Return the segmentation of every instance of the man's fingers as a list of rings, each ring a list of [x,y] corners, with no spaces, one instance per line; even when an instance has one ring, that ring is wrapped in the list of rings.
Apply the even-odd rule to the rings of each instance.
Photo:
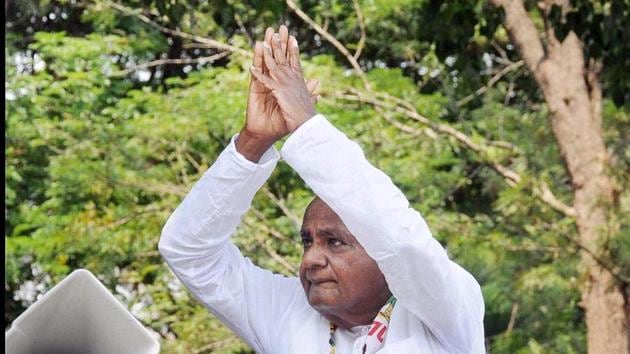
[[[275,32],[272,27],[268,27],[265,32],[265,36],[264,40],[270,47],[271,45],[272,37]]]
[[[282,50],[282,47],[280,39],[280,35],[277,33],[275,33],[272,38],[272,44],[273,56],[275,60],[278,65],[283,65],[287,63],[286,58]]]
[[[271,46],[271,40],[274,33],[274,32],[273,28],[269,27],[268,27],[265,32],[265,35],[263,43],[264,44],[266,43],[270,48]],[[264,65],[263,72],[264,74],[268,75],[269,73],[269,69],[267,65]]]
[[[316,104],[321,97],[321,95],[315,94],[316,95],[311,95],[310,99],[313,104]]]
[[[262,73],[263,69],[263,48],[262,43],[257,41],[255,44],[254,51],[254,58],[253,63],[254,67],[261,71]]]
[[[302,74],[302,70],[299,55],[299,49],[298,45],[297,40],[294,36],[291,36],[289,40],[289,50],[290,54],[289,55],[291,59],[291,61],[290,59],[292,69],[296,72]]]
[[[275,88],[275,83],[272,79],[265,75],[259,70],[253,66],[249,68],[252,75],[257,80],[266,88],[270,90],[274,90]]]
[[[319,81],[316,79],[312,79],[307,81],[306,86],[310,94],[313,95],[315,94],[315,91],[319,84]]]
[[[289,36],[287,27],[285,25],[281,25],[279,29],[280,41],[282,50],[282,54],[286,59],[287,55],[287,52]]]
[[[271,48],[267,43],[268,42],[263,42],[263,55],[264,63],[269,71],[271,75],[277,68],[276,60],[274,59]]]
[[[291,68],[295,71],[294,66],[295,68],[294,58],[292,54],[292,45],[294,39],[296,39],[292,36],[290,36],[287,42],[287,58],[290,69]]]

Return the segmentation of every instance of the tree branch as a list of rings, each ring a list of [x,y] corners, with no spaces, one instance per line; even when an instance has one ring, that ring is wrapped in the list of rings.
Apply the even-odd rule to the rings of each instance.
[[[297,231],[299,232],[301,224],[300,218],[292,211],[287,207],[283,199],[280,198],[273,194],[267,187],[263,187],[261,190],[275,205],[279,207],[282,211],[291,221]]]
[[[272,236],[283,242],[292,242],[291,238],[281,233],[275,229],[270,227],[267,225],[268,221],[268,220],[264,214],[255,208],[250,209],[253,213],[262,223],[260,225],[263,230]]]
[[[366,39],[366,35],[365,24],[364,20],[358,0],[353,0],[353,4],[361,32],[361,36],[357,46],[357,48],[353,57],[356,61],[359,58],[365,43]]]
[[[299,17],[324,38],[328,41],[347,58],[353,68],[362,80],[365,87],[368,91],[371,91],[371,86],[364,71],[358,63],[355,57],[350,53],[346,47],[342,44],[333,36],[314,21],[296,5],[293,0],[286,0],[287,6]]]
[[[254,46],[255,42],[247,30],[247,29],[242,21],[242,20],[239,14],[235,12],[234,17],[235,20],[239,26],[239,27],[241,31],[247,38],[251,46]]]
[[[496,73],[488,82],[486,85],[478,89],[473,93],[463,98],[456,103],[457,107],[461,107],[472,100],[476,97],[484,93],[505,75],[510,72],[515,70],[523,66],[524,62],[523,60],[519,60],[519,61],[512,63]]]
[[[540,75],[539,65],[545,60],[545,50],[542,41],[534,24],[530,17],[529,17],[522,0],[490,0],[495,6],[503,8],[505,15],[504,25],[521,53],[525,62],[530,69],[536,76]]]
[[[496,39],[492,39],[490,43],[493,48],[498,52],[501,58],[501,62],[503,62],[507,63],[511,62],[508,57],[506,52],[496,41]]]
[[[253,57],[253,55],[250,51],[211,39],[177,30],[171,29],[163,26],[150,19],[149,17],[141,13],[140,10],[135,10],[113,2],[106,0],[102,3],[127,15],[132,16],[164,33],[183,38],[192,40],[196,42],[205,44],[209,47],[221,49],[249,57]]]
[[[230,54],[230,51],[226,50],[211,56],[196,58],[168,59],[161,59],[136,65],[121,71],[115,72],[110,75],[111,77],[124,76],[132,72],[150,67],[167,64],[193,64],[210,63],[222,58]]]
[[[519,307],[519,305],[518,303],[514,303],[512,307],[510,318],[506,331],[507,333],[511,333],[514,327],[518,311]]]
[[[256,241],[268,255],[284,268],[286,272],[283,274],[293,276],[297,274],[297,268],[291,264],[287,261],[275,251],[273,247],[269,246],[261,234],[255,231],[253,236]],[[243,220],[245,224],[255,229],[259,229],[261,228],[248,218],[244,218]],[[268,231],[271,230],[266,224],[264,230]]]
[[[451,127],[446,125],[434,122],[418,113],[413,106],[409,105],[402,107],[398,104],[394,104],[378,99],[373,96],[359,91],[355,89],[350,88],[350,91],[355,95],[338,94],[335,96],[346,100],[361,102],[384,108],[391,109],[413,120],[415,120],[430,128],[437,133],[441,133],[453,137],[460,143],[474,151],[480,153],[484,150],[483,147],[473,142],[471,138]]]
[[[136,211],[119,219],[114,222],[110,223],[106,225],[105,226],[106,229],[114,229],[127,223],[131,221],[137,217],[142,215],[144,214],[155,213],[163,211],[163,209],[159,208],[151,207],[153,208],[148,208],[144,210],[138,211]]]
[[[210,343],[200,347],[193,350],[193,354],[201,354],[206,352],[211,353],[219,349],[220,349],[224,348],[233,343],[239,341],[239,339],[235,336],[234,336],[229,337],[229,338],[215,342]]]
[[[598,254],[585,245],[577,238],[561,232],[560,234],[570,242],[574,244],[578,250],[583,252],[587,254],[598,264],[604,269],[606,269],[614,278],[623,283],[630,283],[630,278],[626,276],[621,272],[616,270],[614,265],[612,265],[604,259]]]
[[[571,218],[576,218],[576,213],[574,207],[565,204],[556,198],[550,189],[548,185],[544,182],[539,182],[541,183],[533,188],[534,195],[538,197],[554,209],[558,211]]]
[[[160,194],[169,194],[184,197],[188,194],[189,188],[175,184],[159,183],[143,182],[145,183],[133,182],[123,182],[109,178],[113,183],[129,187],[135,188]]]
[[[335,97],[346,100],[366,103],[376,107],[393,110],[409,118],[417,121],[427,126],[427,130],[430,130],[435,135],[439,134],[448,136],[453,138],[460,144],[475,152],[481,156],[483,161],[491,167],[504,178],[505,182],[511,187],[518,185],[522,181],[522,177],[515,171],[503,165],[488,158],[488,148],[484,145],[476,143],[469,137],[455,128],[447,125],[434,122],[423,116],[418,113],[413,106],[409,105],[403,107],[398,104],[392,104],[384,100],[379,99],[354,89],[349,90],[355,94],[352,95],[336,93]],[[534,195],[554,209],[571,218],[575,218],[576,214],[574,208],[565,204],[555,197],[548,186],[544,182],[540,182],[533,186]],[[422,131],[399,122],[384,115],[384,118],[403,131],[410,134],[417,135],[422,134]],[[381,97],[387,97],[382,94]]]

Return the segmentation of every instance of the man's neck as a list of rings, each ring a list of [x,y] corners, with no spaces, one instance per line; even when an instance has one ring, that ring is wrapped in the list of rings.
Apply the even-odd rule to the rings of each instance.
[[[376,307],[368,311],[364,311],[360,313],[324,313],[320,312],[324,317],[339,328],[348,329],[359,326],[371,325],[378,314],[378,313],[388,301],[391,295],[389,291],[387,297]]]
[[[364,315],[346,316],[340,316],[329,314],[323,314],[324,317],[332,323],[339,328],[348,329],[359,326],[363,326],[372,324],[374,319],[378,313],[378,309],[376,312]]]

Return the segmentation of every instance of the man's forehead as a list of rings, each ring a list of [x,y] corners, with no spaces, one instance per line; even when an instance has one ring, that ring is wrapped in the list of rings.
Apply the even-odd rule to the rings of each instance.
[[[306,219],[307,216],[311,216],[309,214],[321,215],[332,214],[338,217],[337,215],[329,205],[324,202],[321,198],[315,197],[309,204],[306,208],[304,218]]]
[[[322,209],[324,210],[316,210],[305,214],[301,228],[301,232],[310,232],[314,227],[318,233],[323,232],[333,232],[341,230],[345,228],[345,226],[342,221],[334,212],[328,210]]]
[[[309,205],[305,213],[303,222],[300,233],[302,237],[307,236],[311,237],[316,236],[328,236],[338,238],[355,238],[350,233],[340,217],[324,202],[320,199],[316,198]],[[318,235],[310,235],[313,230]]]
[[[341,225],[336,223],[330,223],[332,224],[320,225],[316,225],[316,229],[314,230],[317,234],[325,236],[328,235],[328,236],[332,236],[340,231],[342,231]],[[305,235],[310,235],[312,231],[308,228],[306,224],[303,224],[301,231],[300,229],[300,234],[304,236]]]

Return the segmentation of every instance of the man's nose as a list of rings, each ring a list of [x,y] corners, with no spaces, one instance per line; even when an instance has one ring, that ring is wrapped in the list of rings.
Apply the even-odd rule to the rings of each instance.
[[[304,267],[308,269],[311,268],[323,268],[327,266],[328,260],[326,255],[324,251],[321,246],[314,243],[305,250],[302,261]]]

